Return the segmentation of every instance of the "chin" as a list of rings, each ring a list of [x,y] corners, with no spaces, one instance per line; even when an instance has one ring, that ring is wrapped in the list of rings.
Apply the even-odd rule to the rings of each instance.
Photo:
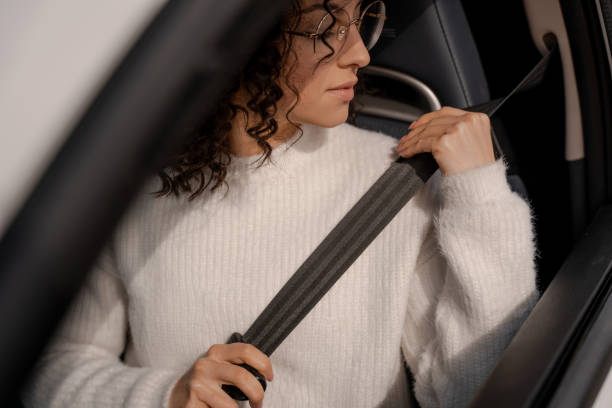
[[[337,110],[333,112],[327,111],[313,117],[308,122],[314,125],[322,127],[331,128],[339,125],[345,122],[348,118],[348,104],[346,104],[346,107],[340,110]]]

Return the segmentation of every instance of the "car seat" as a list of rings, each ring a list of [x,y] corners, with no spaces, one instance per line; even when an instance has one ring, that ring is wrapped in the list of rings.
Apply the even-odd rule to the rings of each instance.
[[[357,97],[354,102],[357,113],[354,118],[355,125],[363,128],[380,131],[398,138],[405,134],[410,123],[423,114],[445,105],[462,108],[488,102],[490,98],[487,82],[478,52],[460,0],[386,0],[388,18],[379,42],[371,54],[371,64],[364,69],[366,93]],[[497,117],[492,122],[492,129],[498,140],[509,168],[508,180],[512,190],[526,198],[527,194],[524,184],[513,166],[513,152],[502,123]]]

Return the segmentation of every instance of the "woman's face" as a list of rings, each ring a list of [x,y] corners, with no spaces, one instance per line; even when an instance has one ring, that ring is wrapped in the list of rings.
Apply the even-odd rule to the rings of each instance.
[[[367,65],[370,60],[369,54],[354,24],[349,28],[344,45],[339,49],[335,49],[332,57],[317,64],[324,55],[329,54],[329,49],[318,39],[316,53],[313,49],[313,39],[297,36],[293,37],[293,46],[297,59],[294,70],[288,77],[289,81],[298,90],[300,97],[298,103],[289,115],[290,120],[299,124],[310,124],[326,127],[333,127],[346,121],[348,116],[349,103],[353,96],[353,87],[357,81],[357,70]],[[316,32],[321,19],[327,14],[320,0],[300,0],[304,13],[295,31],[304,32]],[[335,0],[328,3],[330,8],[341,7],[351,20],[359,17],[361,0]],[[280,103],[281,111],[286,111],[296,100],[295,94],[288,89],[281,80],[284,95]],[[290,60],[286,66],[290,67],[294,61]]]

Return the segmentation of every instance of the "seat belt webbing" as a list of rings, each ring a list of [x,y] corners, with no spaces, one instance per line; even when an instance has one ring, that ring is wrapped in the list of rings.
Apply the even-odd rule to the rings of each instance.
[[[227,343],[238,342],[250,343],[269,356],[283,341],[384,228],[403,207],[437,170],[438,166],[431,154],[417,154],[409,159],[401,157],[393,163],[340,221],[286,283],[244,334],[234,333]],[[516,87],[505,97],[463,109],[468,111],[485,113],[491,117],[513,94],[530,89],[541,82],[552,54],[557,49],[556,42],[551,42],[548,51],[538,63]],[[236,393],[242,393],[236,387],[224,385],[223,390],[233,389],[231,395],[235,398]]]

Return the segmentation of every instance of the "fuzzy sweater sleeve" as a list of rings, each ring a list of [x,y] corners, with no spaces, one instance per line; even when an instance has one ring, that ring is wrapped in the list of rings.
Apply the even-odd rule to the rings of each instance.
[[[529,204],[510,189],[505,176],[506,165],[501,158],[494,163],[451,175],[442,175],[439,179],[438,201],[431,228],[421,247],[417,262],[402,339],[402,350],[415,379],[414,388],[415,396],[422,408],[443,407],[459,408],[466,406],[495,366],[501,354],[539,298],[534,261],[535,249]]]
[[[45,407],[135,407],[140,408],[167,407],[171,390],[181,374],[171,370],[126,366],[119,357],[125,347],[127,324],[126,295],[119,278],[113,271],[113,261],[108,251],[103,254],[76,298],[59,328],[37,364],[27,385],[22,391],[21,398],[26,408]]]

